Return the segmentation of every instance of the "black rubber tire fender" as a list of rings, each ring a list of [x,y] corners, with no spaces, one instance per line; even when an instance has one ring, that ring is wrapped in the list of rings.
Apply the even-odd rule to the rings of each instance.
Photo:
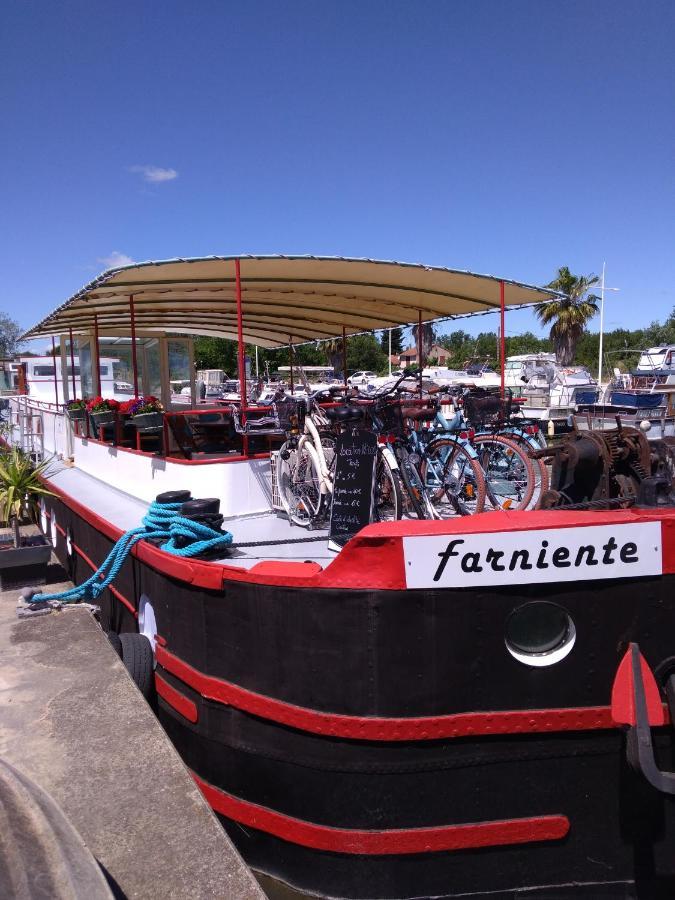
[[[152,647],[147,637],[137,633],[121,633],[119,637],[122,648],[122,660],[133,681],[146,699],[150,698],[154,690],[154,678],[153,655]]]
[[[108,631],[106,635],[108,640],[113,648],[120,658],[122,658],[123,652],[122,645],[119,634],[113,631]]]
[[[187,490],[176,490],[174,491],[169,491],[161,493],[156,496],[155,502],[161,504],[161,505],[187,502],[191,500],[191,491]]]

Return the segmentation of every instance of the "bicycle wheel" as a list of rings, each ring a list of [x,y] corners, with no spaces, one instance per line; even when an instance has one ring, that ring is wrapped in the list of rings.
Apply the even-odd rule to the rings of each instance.
[[[434,508],[436,516],[442,519],[479,513],[483,511],[486,495],[486,483],[483,469],[464,444],[450,437],[434,439],[427,447],[421,467],[427,494]]]
[[[321,513],[323,502],[320,474],[316,471],[312,458],[304,448],[298,452],[297,445],[284,442],[277,458],[277,484],[281,502],[291,522],[302,527],[307,527],[314,523]]]
[[[417,469],[411,455],[405,447],[398,445],[396,454],[399,465],[399,470],[403,489],[402,494],[402,514],[410,517],[415,516],[420,519],[435,518],[434,509],[426,494],[423,477]]]
[[[401,480],[399,472],[392,469],[384,453],[379,448],[376,461],[373,512],[373,522],[399,520],[402,516],[402,509],[403,505]]]
[[[535,487],[535,471],[528,453],[514,441],[502,435],[492,435],[484,434],[475,436],[472,442],[476,449],[486,478],[488,504],[492,509],[513,510],[525,510],[533,497]]]
[[[531,459],[533,465],[535,476],[535,487],[534,492],[529,504],[528,508],[535,508],[542,494],[550,488],[550,478],[548,468],[544,459]],[[508,434],[507,437],[514,441],[530,456],[530,450],[535,450],[540,449],[539,444],[535,445],[526,439],[522,435],[512,434]]]

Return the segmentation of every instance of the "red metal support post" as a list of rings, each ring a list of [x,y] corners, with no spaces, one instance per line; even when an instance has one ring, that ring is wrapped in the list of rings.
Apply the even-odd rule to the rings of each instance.
[[[238,346],[238,370],[240,386],[240,399],[241,421],[243,426],[246,422],[247,392],[245,356],[245,350],[243,328],[243,316],[241,283],[240,260],[235,258],[235,283],[237,314]],[[248,455],[248,436],[244,434],[242,443],[244,455]]]
[[[422,311],[419,309],[418,316],[418,330],[417,334],[418,348],[419,383],[419,393],[421,398],[423,391],[423,377],[422,373],[423,369],[423,344],[422,321]]]
[[[245,350],[243,332],[243,316],[241,286],[240,260],[235,258],[235,282],[237,313],[238,345],[238,368],[240,387],[241,409],[244,410],[247,404],[247,393],[245,359]]]
[[[55,403],[57,407],[59,404],[58,382],[56,361],[56,349],[55,342],[53,334],[51,337],[52,349],[52,353],[54,365],[54,379],[55,399]]]
[[[102,388],[100,374],[99,338],[98,321],[96,312],[94,315],[94,345],[92,357],[92,361],[94,372],[93,384],[96,395],[101,396]]]
[[[347,388],[347,358],[346,335],[346,329],[344,325],[342,328],[342,350],[343,372],[343,379],[344,387]]]
[[[501,397],[505,398],[505,285],[503,279],[500,283],[500,364],[501,386]]]
[[[290,376],[290,385],[291,395],[294,391],[294,387],[293,366],[294,358],[292,340],[292,336],[289,336],[289,354]]]
[[[74,357],[74,344],[72,326],[69,330],[70,353],[71,365],[71,373],[73,393],[73,399],[77,399],[76,394],[75,366]]]
[[[137,399],[139,395],[138,384],[138,365],[137,354],[134,298],[131,294],[129,300],[131,330],[132,352],[133,383],[134,387],[134,395]]]

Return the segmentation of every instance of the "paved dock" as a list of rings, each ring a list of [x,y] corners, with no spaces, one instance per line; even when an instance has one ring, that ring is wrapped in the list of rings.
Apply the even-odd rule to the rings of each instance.
[[[16,619],[17,592],[0,593],[0,756],[37,782],[60,806],[101,865],[106,869],[125,898],[228,898],[262,900],[266,897],[194,784],[180,758],[88,609],[73,607],[29,620]],[[65,573],[57,566],[51,566],[50,592],[70,585],[58,583]]]

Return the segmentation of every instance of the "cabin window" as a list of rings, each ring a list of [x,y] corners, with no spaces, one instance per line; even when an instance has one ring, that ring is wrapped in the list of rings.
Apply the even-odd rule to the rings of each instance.
[[[557,604],[546,601],[534,601],[523,605],[514,610],[507,619],[505,630],[505,643],[508,651],[515,659],[524,664],[536,667],[550,666],[562,660],[572,651],[576,638],[576,630],[573,622],[566,610]]]
[[[39,377],[54,377],[55,373],[55,366],[43,365],[37,365],[33,367],[33,375]]]

